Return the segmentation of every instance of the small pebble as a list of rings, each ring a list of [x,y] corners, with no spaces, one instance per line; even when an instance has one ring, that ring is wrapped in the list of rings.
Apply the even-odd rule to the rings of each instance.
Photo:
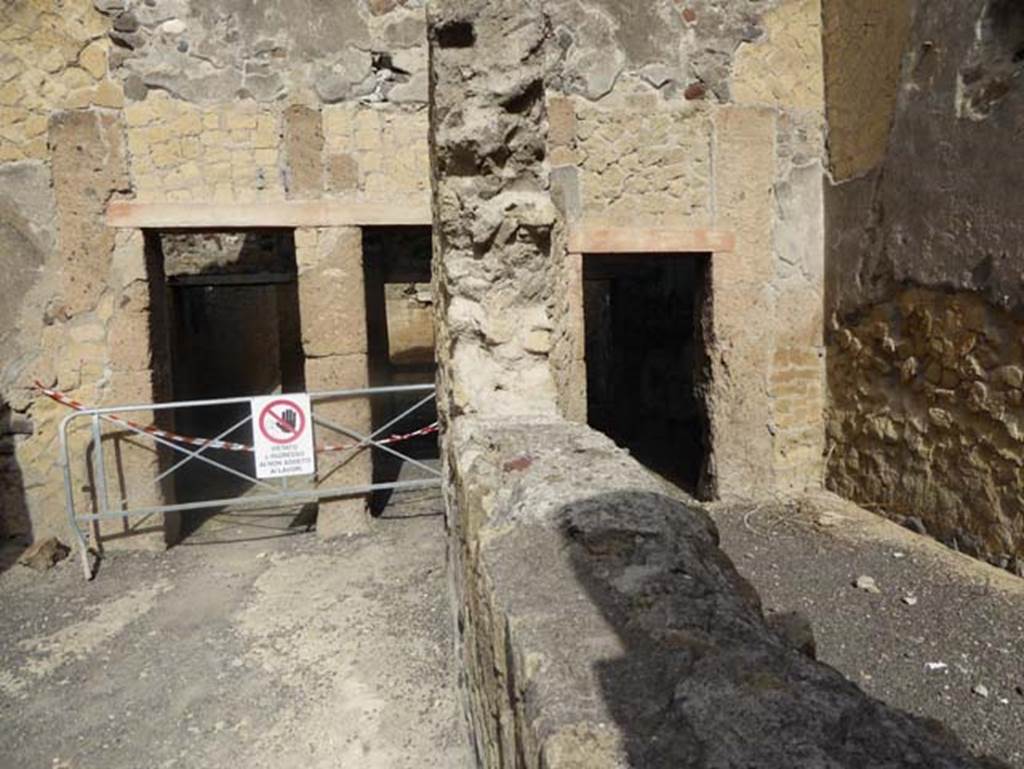
[[[977,684],[972,690],[973,693],[983,698],[987,698],[989,695],[989,691],[985,685],[981,684]]]
[[[909,606],[913,606],[917,604],[918,600],[916,596],[910,595],[906,595],[901,599],[905,604]]]
[[[877,585],[876,581],[871,576],[862,575],[855,580],[855,587],[870,593],[878,594],[881,592]]]
[[[905,557],[905,553],[899,551],[895,551],[894,553],[893,551],[892,557],[896,559],[901,559]]]

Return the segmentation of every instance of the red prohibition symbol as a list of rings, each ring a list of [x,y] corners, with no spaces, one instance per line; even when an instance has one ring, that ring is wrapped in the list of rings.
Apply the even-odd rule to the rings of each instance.
[[[262,410],[259,417],[259,428],[264,437],[273,443],[281,445],[294,442],[301,436],[306,426],[306,418],[302,409],[292,401],[285,399],[277,399],[267,404]],[[271,433],[271,426],[284,433],[281,437]]]

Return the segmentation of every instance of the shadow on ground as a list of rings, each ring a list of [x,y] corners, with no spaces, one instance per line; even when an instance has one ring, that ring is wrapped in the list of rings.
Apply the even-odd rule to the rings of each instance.
[[[621,492],[601,495],[564,507],[556,519],[563,522],[563,539],[577,579],[628,650],[621,658],[595,663],[604,701],[624,737],[630,766],[648,769],[725,766],[780,768],[929,766],[934,767],[1006,766],[997,762],[972,759],[957,739],[938,722],[916,718],[871,699],[839,673],[790,648],[765,625],[757,595],[719,548],[716,526],[705,513],[656,494]]]

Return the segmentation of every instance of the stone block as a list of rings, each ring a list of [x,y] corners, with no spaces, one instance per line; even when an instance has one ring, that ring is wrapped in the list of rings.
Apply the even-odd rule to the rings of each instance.
[[[368,366],[365,354],[308,358],[306,364],[306,386],[309,391],[365,388],[368,384]],[[372,465],[371,450],[365,449],[319,453],[317,459],[317,487],[321,489],[339,487],[364,486],[372,483]],[[318,507],[317,530],[321,537],[326,538],[365,532],[369,524],[368,497],[364,493],[343,498],[322,501]],[[371,414],[369,400],[364,397],[319,401],[314,404],[314,414],[334,425],[350,429],[365,437],[371,432]],[[332,445],[356,446],[359,440],[320,423],[314,427],[317,446]]]
[[[300,198],[315,198],[322,194],[324,187],[324,175],[323,152],[324,140],[319,110],[301,105],[293,105],[284,112],[284,134],[283,149],[289,197]]]
[[[298,282],[303,346],[306,355],[312,357],[365,353],[367,348],[364,282],[361,229],[353,227],[339,227],[318,229],[315,247],[302,247],[302,240],[297,241]]]
[[[122,128],[118,116],[90,111],[57,113],[51,121],[49,139],[52,150],[52,167],[54,191],[57,206],[58,246],[61,256],[64,303],[70,316],[93,308],[105,288],[115,234],[104,224],[105,204],[114,192],[128,187],[128,180]]]
[[[571,98],[555,96],[550,96],[547,101],[548,119],[548,139],[552,146],[567,146],[575,143],[576,133],[576,124],[575,105]]]

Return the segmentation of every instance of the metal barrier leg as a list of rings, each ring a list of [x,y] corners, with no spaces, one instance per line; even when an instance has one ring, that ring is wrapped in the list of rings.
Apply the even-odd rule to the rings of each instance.
[[[72,533],[76,539],[81,560],[84,575],[87,580],[92,580],[93,574],[89,558],[88,540],[78,523],[75,511],[72,471],[68,447],[67,432],[67,425],[72,415],[62,420],[59,430],[60,444],[65,490],[65,502],[68,521]]]

